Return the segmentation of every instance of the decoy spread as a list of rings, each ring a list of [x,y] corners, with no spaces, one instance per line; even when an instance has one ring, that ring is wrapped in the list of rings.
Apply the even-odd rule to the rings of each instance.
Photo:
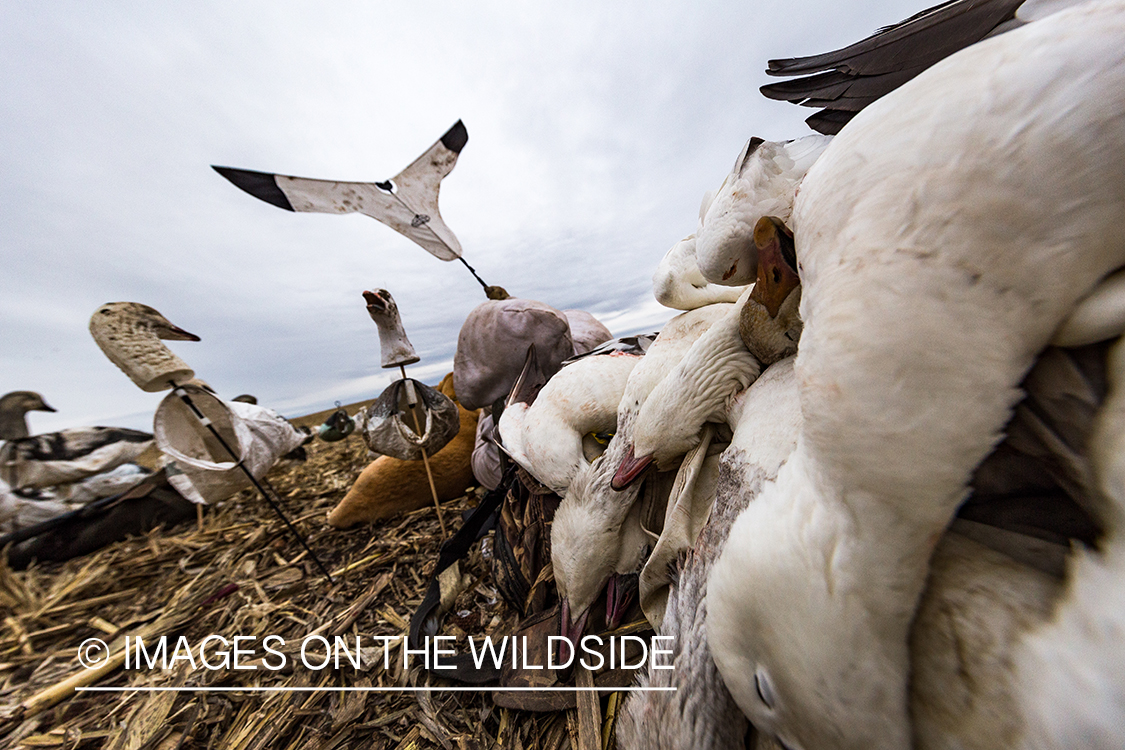
[[[326,521],[342,528],[424,505],[450,497],[474,482],[498,487],[494,557],[531,575],[518,586],[497,586],[525,619],[520,632],[550,632],[577,641],[590,629],[617,630],[634,614],[675,641],[669,669],[641,673],[640,687],[676,687],[676,692],[636,692],[626,702],[615,740],[623,748],[775,746],[787,750],[1124,747],[1125,738],[1125,281],[1125,0],[950,0],[832,53],[768,62],[768,73],[792,79],[763,87],[765,96],[819,109],[807,122],[818,134],[783,142],[747,141],[717,191],[704,195],[693,232],[668,250],[653,275],[653,296],[679,313],[656,335],[617,339],[593,316],[495,292],[466,317],[452,371],[434,392],[453,405],[441,448],[414,461],[382,456],[367,467]],[[215,167],[236,186],[287,211],[365,212],[448,261],[462,249],[437,212],[438,189],[468,138],[460,121],[420,158],[385,183],[339,183]],[[109,358],[146,392],[175,387],[221,405],[160,340],[199,340],[145,305],[112,302],[94,313],[90,330]],[[376,288],[362,293],[380,334],[383,368],[418,362],[390,294]],[[36,393],[17,392],[0,399],[0,438],[27,442],[26,410],[51,410]],[[404,374],[375,411],[390,414],[412,386]],[[350,417],[342,409],[324,426],[332,439],[346,438]],[[207,415],[235,439],[239,425],[216,411]],[[527,550],[514,550],[504,525],[526,533]],[[553,686],[563,671],[517,678]],[[202,485],[181,491],[202,502]],[[190,448],[214,448],[198,434]],[[442,612],[456,599],[443,589]]]

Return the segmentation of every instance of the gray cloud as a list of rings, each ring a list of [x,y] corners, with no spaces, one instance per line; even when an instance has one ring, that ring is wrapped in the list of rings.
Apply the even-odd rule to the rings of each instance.
[[[60,412],[31,415],[36,431],[93,423],[146,427],[160,395],[141,393],[101,355],[86,331],[89,314],[107,300],[136,300],[152,305],[203,340],[172,347],[226,397],[247,391],[290,414],[377,394],[389,379],[378,367],[378,339],[359,292],[375,285],[392,290],[422,361],[418,376],[437,377],[449,366],[461,320],[484,296],[460,263],[442,263],[369,218],[287,214],[235,190],[208,167],[211,163],[314,177],[367,180],[393,176],[460,117],[471,139],[442,190],[442,214],[462,242],[466,258],[487,281],[561,308],[584,307],[611,321],[617,334],[656,328],[673,314],[651,302],[651,273],[667,248],[693,229],[701,195],[718,185],[747,137],[792,138],[807,133],[800,109],[765,100],[757,92],[766,58],[814,53],[847,43],[922,7],[902,0],[862,9],[800,0],[786,3],[573,3],[552,8],[513,3],[238,3],[6,4],[1,10],[0,148],[3,272],[0,277],[0,390],[38,389]]]

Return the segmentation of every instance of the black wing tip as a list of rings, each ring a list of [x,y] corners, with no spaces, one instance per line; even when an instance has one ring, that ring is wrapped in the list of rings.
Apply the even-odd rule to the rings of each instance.
[[[836,135],[858,112],[832,109],[825,109],[805,119],[806,124],[813,130],[824,135]]]
[[[455,153],[459,154],[467,142],[468,138],[467,130],[462,121],[458,120],[441,138],[440,140],[444,147]]]
[[[277,184],[274,174],[253,171],[212,165],[213,169],[241,190],[265,202],[291,212],[295,211],[287,197]]]

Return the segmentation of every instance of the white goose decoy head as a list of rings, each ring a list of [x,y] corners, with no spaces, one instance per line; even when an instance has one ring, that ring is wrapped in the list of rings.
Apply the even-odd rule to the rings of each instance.
[[[414,363],[420,360],[407,336],[403,326],[397,305],[389,292],[385,289],[365,290],[363,294],[369,315],[376,324],[379,332],[381,353],[381,366],[385,368],[396,367]]]
[[[145,392],[157,392],[191,380],[194,376],[192,369],[163,344],[160,340],[199,341],[199,337],[174,325],[152,307],[136,302],[113,302],[101,306],[91,317],[89,327],[92,336],[105,355]]]
[[[762,216],[776,216],[783,222],[789,221],[797,188],[808,170],[831,141],[831,136],[811,135],[793,141],[781,142],[766,142],[759,138],[752,138],[742,150],[732,170],[708,206],[696,233],[695,252],[698,268],[704,278],[711,283],[730,286],[743,286],[753,282],[757,274],[757,251],[754,239],[755,226]]]
[[[57,410],[47,404],[39,393],[30,391],[14,391],[0,397],[0,440],[13,440],[28,437],[29,433],[26,417],[26,412],[35,411],[55,412]]]

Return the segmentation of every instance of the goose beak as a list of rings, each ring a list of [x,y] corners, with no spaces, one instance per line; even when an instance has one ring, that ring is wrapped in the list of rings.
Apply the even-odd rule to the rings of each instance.
[[[42,411],[47,412],[57,412],[57,410],[49,405],[44,401],[41,398],[38,406],[34,407],[34,410]]]
[[[648,467],[652,462],[653,456],[643,457],[639,459],[634,456],[634,446],[630,446],[628,453],[619,466],[611,481],[611,487],[616,491],[622,491],[631,485]]]
[[[537,357],[535,345],[531,344],[528,349],[524,367],[513,386],[505,403],[506,408],[516,404],[530,405],[534,402],[539,392],[546,383],[548,378],[539,365]]]
[[[561,602],[560,611],[560,635],[569,641],[569,646],[564,642],[557,642],[555,658],[558,663],[568,662],[571,655],[564,650],[569,649],[574,653],[585,631],[587,621],[589,614],[589,607],[576,620],[572,621],[570,609],[569,599],[564,597]]]
[[[169,322],[165,322],[159,326],[157,332],[160,339],[164,340],[187,341],[199,342],[201,340],[198,336],[187,331]]]
[[[758,252],[757,278],[750,298],[765,307],[771,318],[775,318],[782,304],[792,291],[801,283],[795,267],[796,259],[793,238],[787,227],[777,217],[762,217],[755,226],[754,239]]]
[[[389,294],[385,290],[379,289],[374,290],[366,290],[362,292],[368,311],[372,318],[378,322],[377,317],[386,315],[390,310]]]
[[[614,630],[619,627],[639,588],[639,577],[638,573],[620,574],[615,573],[608,581],[606,591],[606,624],[607,630]]]

